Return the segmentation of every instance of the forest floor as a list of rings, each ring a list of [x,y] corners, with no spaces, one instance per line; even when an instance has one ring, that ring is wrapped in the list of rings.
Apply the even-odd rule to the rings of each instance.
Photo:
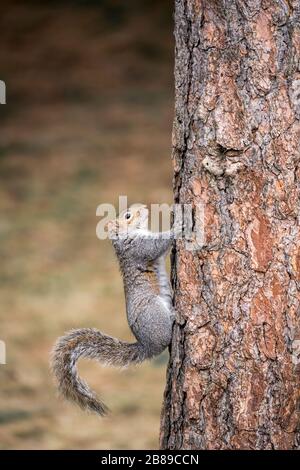
[[[132,2],[130,7],[105,1],[100,8],[93,2],[75,2],[43,2],[42,6],[34,2],[0,2],[1,32],[0,73],[7,86],[7,105],[1,107],[0,161],[0,337],[7,345],[7,364],[0,367],[0,449],[138,449],[157,448],[160,411],[164,387],[167,354],[141,366],[121,371],[102,367],[93,363],[81,363],[80,369],[83,376],[113,411],[105,420],[86,414],[58,399],[49,368],[49,353],[56,338],[71,328],[95,327],[123,339],[131,339],[125,316],[122,283],[112,249],[108,241],[96,239],[96,207],[103,202],[117,203],[119,194],[128,195],[129,202],[172,202],[171,133],[173,103],[172,2]]]

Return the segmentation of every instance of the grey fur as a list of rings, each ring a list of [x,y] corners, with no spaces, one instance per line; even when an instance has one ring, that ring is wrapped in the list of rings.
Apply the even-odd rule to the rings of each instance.
[[[165,256],[171,245],[174,238],[174,231],[157,234],[145,230],[144,206],[135,205],[130,208],[135,217],[135,222],[124,222],[122,213],[115,222],[114,229],[110,233],[123,278],[128,323],[138,342],[128,343],[106,335],[95,329],[85,329],[73,330],[57,340],[52,355],[52,369],[56,378],[60,393],[66,398],[76,403],[83,408],[103,416],[108,410],[106,406],[77,374],[76,363],[79,358],[95,359],[104,364],[122,367],[139,363],[161,353],[171,342],[174,313],[172,305],[172,298],[169,282],[165,268]]]

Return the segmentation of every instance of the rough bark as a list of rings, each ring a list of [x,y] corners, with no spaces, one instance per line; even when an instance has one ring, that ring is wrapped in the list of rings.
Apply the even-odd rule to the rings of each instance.
[[[173,260],[173,282],[177,315],[168,371],[161,427],[161,448],[169,449],[299,449],[300,370],[293,357],[293,349],[300,338],[300,232],[299,225],[300,203],[299,126],[300,104],[300,0],[267,0],[175,0],[175,77],[176,99],[173,135],[174,187],[176,203],[196,205],[203,202],[205,208],[205,243],[201,251],[188,251],[182,241],[177,242]]]

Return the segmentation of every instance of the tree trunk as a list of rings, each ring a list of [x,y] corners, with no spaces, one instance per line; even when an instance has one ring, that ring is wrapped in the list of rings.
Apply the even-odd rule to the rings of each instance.
[[[161,424],[161,447],[165,449],[295,449],[300,447],[299,419],[300,415],[299,321],[300,309],[300,232],[299,225],[300,203],[299,127],[300,103],[300,0],[176,0],[175,17],[176,56],[175,69],[176,104],[173,137],[174,182],[175,202],[181,204],[204,205],[205,222],[204,243],[202,250],[188,250],[183,240],[177,241],[173,259],[173,283],[177,316],[173,338]]]

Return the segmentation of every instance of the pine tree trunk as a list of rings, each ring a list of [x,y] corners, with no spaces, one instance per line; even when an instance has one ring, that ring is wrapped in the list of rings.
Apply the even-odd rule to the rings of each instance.
[[[300,340],[300,169],[299,160],[300,72],[300,0],[175,0],[175,32],[176,46],[175,69],[176,104],[173,134],[174,188],[176,204],[203,204],[205,217],[204,245],[201,251],[188,250],[183,241],[177,241],[173,259],[173,283],[177,315],[168,371],[161,427],[161,447],[167,449],[300,449],[300,369],[298,356]]]

